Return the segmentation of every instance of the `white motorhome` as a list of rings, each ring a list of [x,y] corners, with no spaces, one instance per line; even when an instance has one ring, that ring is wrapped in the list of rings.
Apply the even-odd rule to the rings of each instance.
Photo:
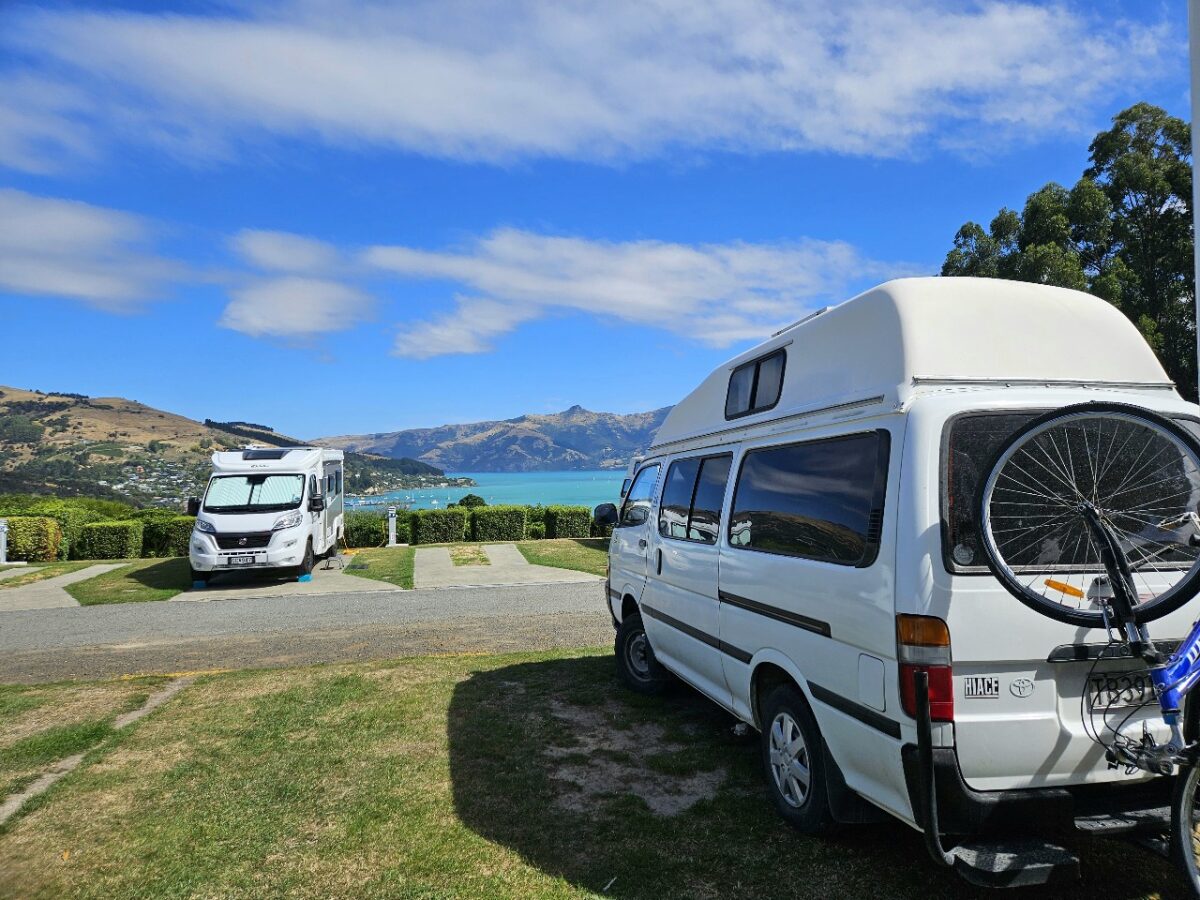
[[[943,833],[976,836],[960,855],[960,872],[980,884],[1032,883],[1062,877],[1077,861],[1036,841],[1002,851],[989,835],[1046,825],[1113,833],[1139,828],[1138,814],[1166,805],[1167,780],[1110,767],[1088,731],[1084,705],[1100,694],[1129,706],[1123,729],[1140,737],[1147,678],[1120,676],[1135,667],[1129,660],[1097,660],[1106,634],[1057,623],[1016,602],[987,570],[970,512],[981,468],[1004,437],[1040,411],[1092,400],[1128,402],[1195,424],[1200,408],[1181,399],[1150,348],[1127,318],[1105,301],[1077,291],[1001,280],[919,277],[893,281],[813,315],[721,366],[671,411],[635,472],[620,507],[598,506],[597,519],[614,523],[607,588],[620,674],[637,691],[657,692],[670,672],[760,732],[767,788],[782,816],[805,832],[889,814],[929,834],[929,797],[933,796]],[[1194,603],[1162,619],[1155,634],[1182,637],[1197,614]],[[916,704],[927,675],[929,724],[921,732]]]
[[[343,451],[317,447],[252,447],[237,451],[215,452],[212,456],[213,471],[202,499],[189,500],[190,511],[197,516],[189,551],[193,582],[205,582],[217,572],[250,569],[286,569],[305,579],[311,572],[316,559],[336,553],[344,529]]]

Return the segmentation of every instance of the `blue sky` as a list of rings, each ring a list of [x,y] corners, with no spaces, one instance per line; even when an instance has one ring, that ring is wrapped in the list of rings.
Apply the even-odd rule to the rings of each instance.
[[[893,276],[936,272],[958,226],[1014,204],[1049,179],[1071,184],[1085,167],[1089,140],[1120,109],[1142,98],[1188,117],[1186,3],[1112,3],[754,0],[563,3],[348,3],[343,0],[274,0],[257,3],[3,4],[0,17],[0,385],[128,397],[193,417],[257,421],[305,438],[558,411],[576,403],[599,411],[636,412],[673,403],[721,361],[806,312]]]

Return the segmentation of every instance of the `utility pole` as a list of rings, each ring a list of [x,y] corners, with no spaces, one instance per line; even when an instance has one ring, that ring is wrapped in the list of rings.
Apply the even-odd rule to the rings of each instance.
[[[1200,233],[1200,227],[1197,227],[1197,216],[1200,216],[1200,180],[1196,176],[1197,159],[1200,158],[1200,0],[1189,0],[1189,19],[1191,86],[1191,129],[1193,184],[1193,230],[1196,316],[1197,368],[1198,389],[1200,389],[1200,243],[1196,240]]]

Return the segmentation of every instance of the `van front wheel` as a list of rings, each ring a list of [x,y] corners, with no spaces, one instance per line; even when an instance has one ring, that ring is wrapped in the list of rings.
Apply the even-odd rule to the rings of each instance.
[[[635,692],[648,695],[660,694],[666,685],[667,671],[658,663],[645,631],[640,615],[633,614],[625,617],[618,628],[615,643],[615,652],[618,670],[624,682]]]
[[[763,762],[769,792],[780,815],[790,824],[803,833],[814,834],[827,830],[832,821],[829,810],[820,733],[815,719],[807,703],[798,690],[789,685],[780,685],[769,693],[763,705],[761,742]]]
[[[315,562],[315,558],[311,539],[308,540],[304,555],[298,568],[298,576],[311,575]]]

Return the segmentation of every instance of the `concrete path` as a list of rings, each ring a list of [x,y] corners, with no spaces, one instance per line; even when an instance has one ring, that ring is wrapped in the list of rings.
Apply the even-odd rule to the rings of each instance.
[[[0,571],[0,581],[10,578],[29,573],[39,571],[41,567],[29,567],[22,566]]]
[[[539,650],[612,644],[613,630],[606,606],[602,579],[590,576],[586,583],[402,591],[232,599],[218,603],[138,603],[14,612],[0,616],[0,681],[29,683],[141,673],[177,673],[197,670],[298,665],[443,653]]]
[[[331,569],[324,569],[325,562],[318,562],[314,568],[311,582],[298,582],[294,577],[282,578],[249,572],[229,572],[216,575],[205,588],[186,591],[171,598],[173,602],[226,600],[236,598],[256,598],[365,593],[402,590],[385,582],[348,574],[334,563]],[[349,565],[352,559],[347,557],[344,564]]]
[[[595,582],[598,576],[578,571],[530,564],[514,544],[489,544],[482,547],[491,565],[454,565],[448,547],[416,548],[414,582],[416,588],[460,587],[465,586],[558,584]]]
[[[48,609],[66,607],[78,607],[79,603],[64,590],[65,586],[89,579],[122,567],[125,563],[93,565],[71,573],[20,586],[0,590],[0,612]]]

